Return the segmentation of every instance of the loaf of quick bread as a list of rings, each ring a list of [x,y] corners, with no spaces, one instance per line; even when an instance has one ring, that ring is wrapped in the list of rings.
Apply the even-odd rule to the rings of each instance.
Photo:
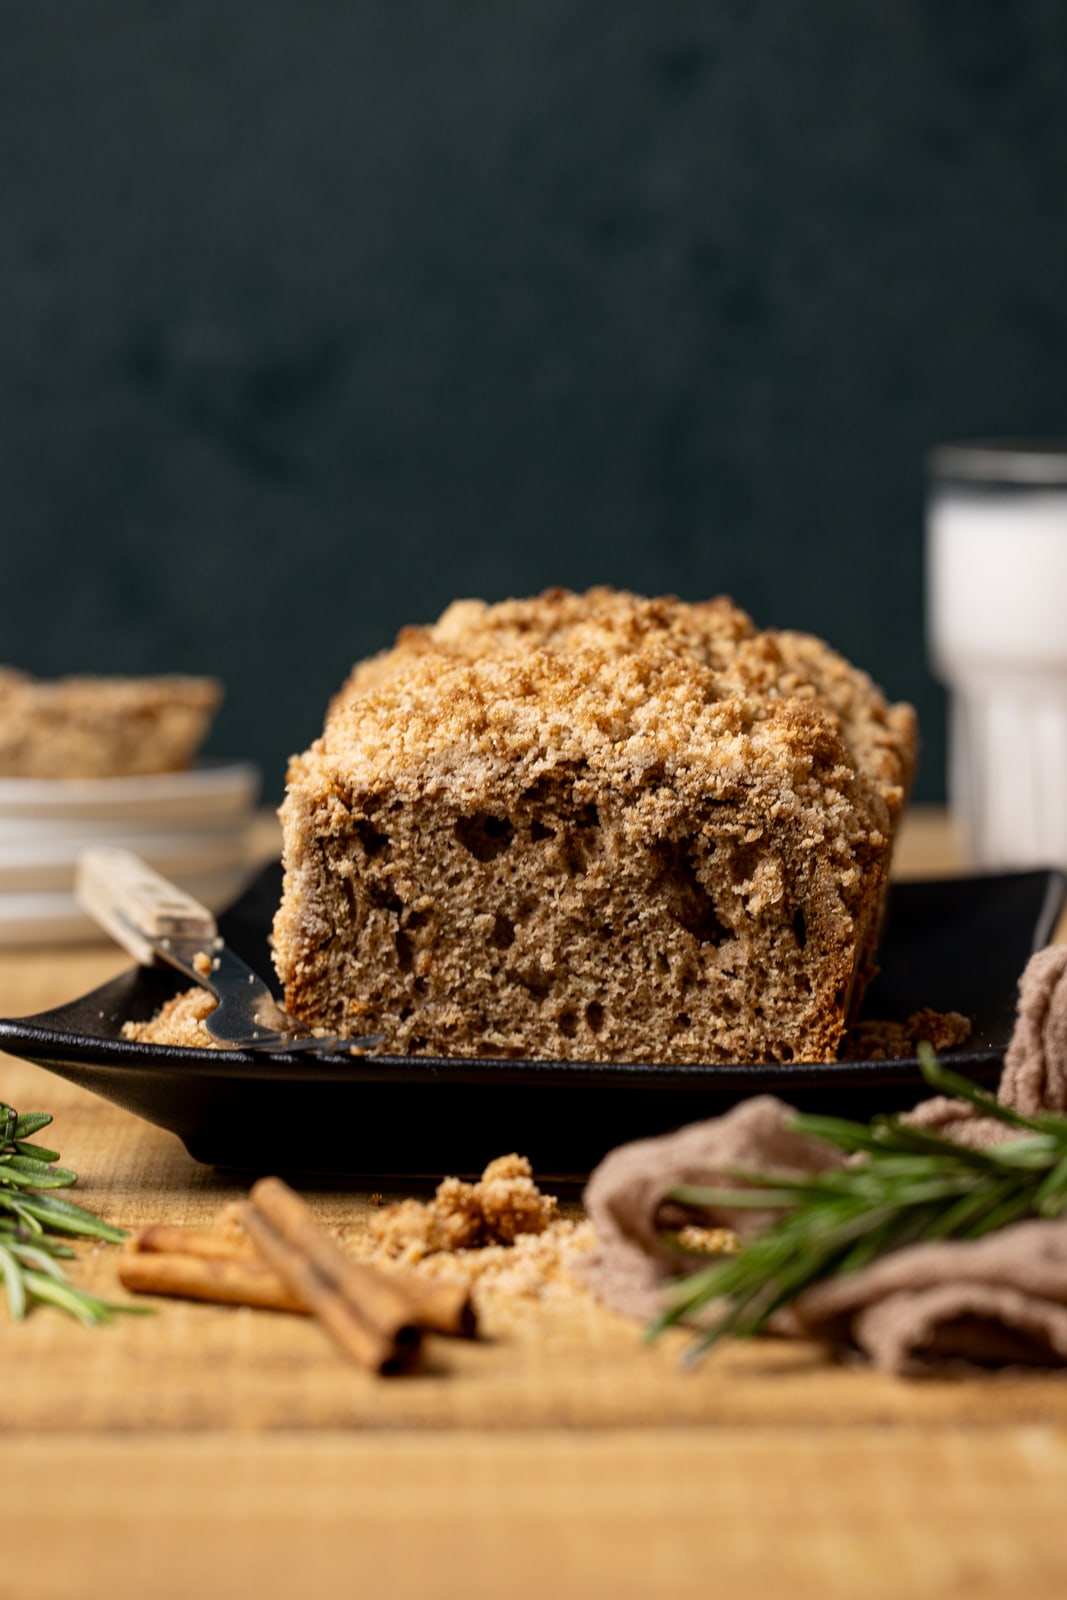
[[[889,705],[868,677],[806,634],[760,631],[726,598],[695,605],[596,588],[582,596],[559,590],[495,606],[459,601],[432,628],[404,630],[393,649],[359,665],[331,704],[322,736],[291,764],[283,815],[285,885],[274,928],[275,958],[288,1009],[310,1025],[349,1034],[383,1033],[387,1053],[648,1062],[819,1062],[833,1058],[871,970],[893,843],[914,763],[916,735],[911,707]]]

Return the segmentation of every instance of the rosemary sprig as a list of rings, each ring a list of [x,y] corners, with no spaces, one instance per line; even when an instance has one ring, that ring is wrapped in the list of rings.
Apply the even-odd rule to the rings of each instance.
[[[0,1102],[0,1275],[11,1315],[18,1320],[23,1317],[34,1302],[54,1304],[88,1326],[108,1321],[116,1311],[143,1309],[114,1305],[69,1283],[59,1261],[73,1257],[74,1251],[62,1241],[62,1236],[80,1236],[121,1243],[125,1232],[104,1222],[82,1208],[47,1191],[74,1185],[77,1174],[58,1165],[59,1153],[31,1142],[34,1135],[53,1121],[47,1113],[18,1114],[13,1108]]]
[[[918,1053],[924,1078],[933,1089],[971,1105],[1017,1130],[1018,1136],[984,1152],[966,1148],[933,1132],[909,1126],[898,1117],[879,1117],[869,1125],[823,1116],[797,1115],[790,1128],[865,1159],[843,1168],[800,1178],[736,1171],[725,1174],[740,1187],[676,1187],[669,1198],[693,1210],[724,1206],[781,1211],[782,1217],[731,1256],[684,1277],[670,1290],[667,1308],[648,1328],[648,1338],[721,1302],[723,1307],[698,1334],[689,1355],[693,1360],[725,1336],[746,1337],[759,1333],[774,1313],[819,1281],[858,1269],[888,1253],[924,1239],[974,1239],[1025,1217],[1056,1217],[1067,1209],[1067,1118],[1046,1112],[1026,1117],[999,1104],[995,1097],[940,1065],[929,1045],[921,1044]]]

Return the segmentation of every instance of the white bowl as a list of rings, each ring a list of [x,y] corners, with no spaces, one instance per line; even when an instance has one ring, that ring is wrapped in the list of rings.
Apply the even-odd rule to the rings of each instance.
[[[79,907],[72,894],[64,891],[0,894],[0,947],[13,949],[51,944],[101,942],[109,937]],[[196,875],[175,879],[182,887],[214,912],[221,911],[234,899],[247,882],[249,875],[248,867],[242,866],[200,876]]]
[[[255,805],[261,786],[261,772],[253,763],[239,763],[198,766],[185,772],[132,777],[63,780],[0,778],[0,820],[26,822],[128,822],[152,820],[158,826],[162,823],[187,825],[247,812]]]
[[[176,882],[184,878],[208,876],[246,866],[252,858],[248,823],[243,818],[237,826],[211,832],[169,833],[142,833],[127,826],[114,841],[133,851],[166,878]],[[72,892],[77,860],[83,849],[104,841],[84,837],[81,831],[60,837],[11,842],[0,830],[0,895],[63,891]]]

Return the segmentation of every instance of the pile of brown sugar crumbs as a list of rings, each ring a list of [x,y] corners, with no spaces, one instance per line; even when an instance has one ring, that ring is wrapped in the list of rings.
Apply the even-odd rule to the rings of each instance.
[[[213,994],[203,987],[196,987],[181,992],[166,1001],[155,1015],[147,1021],[127,1021],[122,1025],[121,1036],[125,1039],[141,1043],[184,1047],[189,1049],[222,1048],[221,1043],[208,1033],[204,1024],[209,1014],[216,1009],[217,1002]]]
[[[363,1230],[345,1238],[345,1248],[371,1262],[461,1278],[476,1291],[533,1297],[583,1293],[567,1271],[570,1258],[591,1248],[594,1240],[591,1222],[560,1216],[557,1197],[542,1193],[533,1180],[530,1161],[515,1153],[492,1160],[474,1184],[455,1177],[444,1178],[430,1202],[406,1199],[371,1213]]]
[[[217,1005],[215,994],[203,987],[198,986],[180,992],[166,1001],[154,1016],[145,1021],[127,1021],[122,1025],[121,1037],[135,1042],[185,1047],[193,1049],[222,1048],[221,1042],[208,1033],[204,1024]],[[211,958],[204,950],[194,956],[193,964],[202,977],[209,978],[212,966]]]

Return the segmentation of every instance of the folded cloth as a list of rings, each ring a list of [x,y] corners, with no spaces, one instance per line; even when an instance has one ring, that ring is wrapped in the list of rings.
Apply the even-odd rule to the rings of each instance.
[[[760,1096],[741,1103],[720,1118],[687,1126],[672,1134],[627,1144],[612,1151],[594,1170],[582,1198],[596,1233],[597,1247],[574,1266],[598,1299],[627,1315],[648,1319],[661,1308],[663,1285],[682,1274],[692,1259],[661,1236],[668,1193],[677,1186],[730,1183],[729,1171],[816,1173],[841,1166],[844,1158],[836,1148],[791,1131],[786,1125],[795,1110],[772,1096]],[[709,1225],[731,1228],[741,1235],[758,1231],[775,1217],[769,1210],[721,1208],[709,1214]]]
[[[951,1355],[986,1364],[1067,1360],[1067,1220],[1021,1222],[978,1241],[919,1244],[896,1252],[870,1267],[811,1288],[776,1325],[782,1330],[854,1343],[879,1369],[915,1373]],[[844,1157],[834,1148],[789,1129],[793,1108],[769,1096],[736,1105],[727,1115],[613,1150],[595,1170],[583,1195],[598,1246],[576,1268],[597,1298],[624,1314],[647,1320],[663,1308],[665,1286],[691,1269],[691,1258],[661,1236],[670,1219],[669,1191],[681,1185],[710,1186],[730,1181],[730,1171],[814,1173],[843,1165]],[[1067,1112],[1067,947],[1052,947],[1033,956],[1021,978],[1018,1014],[997,1097],[1025,1115],[1044,1109]],[[973,1147],[986,1147],[1019,1134],[1009,1126],[942,1096],[923,1103],[905,1119]],[[774,1220],[767,1211],[718,1209],[708,1221],[746,1235]]]
[[[1019,1222],[975,1241],[922,1243],[901,1249],[858,1271],[819,1283],[799,1297],[790,1308],[798,1332],[833,1342],[854,1344],[880,1370],[906,1375],[918,1374],[951,1357],[982,1365],[1019,1364],[1057,1364],[1067,1359],[1067,1221]]]
[[[1067,946],[1052,946],[1033,955],[1022,975],[1017,1020],[1006,1056],[998,1097],[1002,1102],[1027,1115],[1040,1110],[1067,1113]]]
[[[1003,1105],[1029,1116],[1040,1110],[1067,1113],[1067,946],[1051,946],[1032,956],[1020,980],[1017,1015],[998,1090],[998,1099]],[[941,1096],[922,1103],[905,1119],[974,1148],[986,1148],[1015,1135],[1009,1125],[982,1115],[973,1107]]]

